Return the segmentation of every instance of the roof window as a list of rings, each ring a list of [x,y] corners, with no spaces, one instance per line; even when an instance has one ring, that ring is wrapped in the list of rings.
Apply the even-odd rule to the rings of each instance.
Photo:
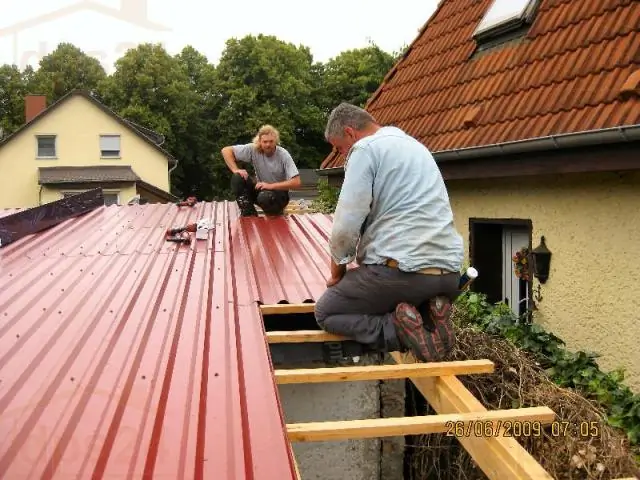
[[[540,0],[493,0],[491,5],[478,25],[474,33],[474,37],[479,43],[483,43],[495,40],[499,37],[510,36],[509,34],[522,31],[523,27],[531,23],[535,15]]]

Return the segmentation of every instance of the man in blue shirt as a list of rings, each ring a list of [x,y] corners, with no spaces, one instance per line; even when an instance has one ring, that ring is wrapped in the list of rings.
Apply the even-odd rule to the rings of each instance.
[[[453,215],[444,181],[432,155],[425,146],[396,127],[379,125],[367,111],[343,102],[330,113],[325,133],[326,140],[347,157],[344,180],[335,213],[330,241],[331,263],[327,289],[316,303],[315,314],[318,324],[326,331],[352,338],[377,350],[390,351],[412,351],[420,361],[438,361],[449,353],[455,341],[450,315],[451,301],[459,294],[458,285],[463,258],[463,242],[453,223]],[[359,266],[349,270],[345,267],[355,260]]]

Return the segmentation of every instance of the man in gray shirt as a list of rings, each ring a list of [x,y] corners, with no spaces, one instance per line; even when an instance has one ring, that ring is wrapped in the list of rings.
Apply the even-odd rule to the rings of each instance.
[[[257,216],[255,204],[259,205],[267,215],[281,215],[289,202],[289,190],[298,188],[301,184],[298,170],[289,152],[279,145],[279,131],[270,125],[264,125],[259,130],[252,143],[247,144],[224,147],[221,152],[225,162],[232,173],[231,187],[241,212],[242,216]],[[237,161],[248,163],[253,166],[256,178],[251,177],[247,171],[238,167]]]
[[[331,112],[324,137],[341,153],[347,156],[344,181],[334,216],[330,243],[331,263],[327,289],[315,305],[316,320],[325,331],[350,337],[377,350],[390,351],[411,351],[420,361],[440,361],[450,352],[456,339],[450,316],[451,303],[457,296],[463,257],[463,242],[453,223],[453,215],[444,181],[432,155],[425,146],[396,127],[380,126],[368,112],[356,106],[342,103]],[[359,266],[349,270],[345,269],[354,259]]]

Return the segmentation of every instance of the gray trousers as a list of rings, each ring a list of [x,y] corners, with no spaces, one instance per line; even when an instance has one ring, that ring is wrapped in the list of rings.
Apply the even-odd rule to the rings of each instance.
[[[402,350],[395,332],[392,316],[397,304],[404,302],[415,305],[425,320],[428,310],[428,300],[435,296],[444,295],[453,300],[457,297],[460,274],[429,275],[403,272],[397,269],[381,265],[363,265],[346,272],[343,278],[338,284],[328,288],[317,301],[315,307],[315,317],[318,324],[325,331],[351,338],[376,350],[389,352]]]

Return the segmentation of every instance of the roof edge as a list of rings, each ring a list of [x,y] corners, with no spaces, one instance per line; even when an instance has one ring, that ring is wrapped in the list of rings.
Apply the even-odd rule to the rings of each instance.
[[[554,135],[494,144],[476,147],[469,147],[461,149],[445,150],[434,152],[433,155],[438,162],[445,162],[493,156],[501,156],[513,154],[547,151],[616,143],[628,143],[634,141],[640,141],[640,124],[624,126]]]
[[[315,170],[318,175],[321,176],[331,176],[339,174],[343,172],[344,172],[344,167],[334,167],[330,168],[320,168]]]
[[[459,160],[477,159],[489,157],[503,156],[515,154],[560,150],[606,144],[625,143],[640,141],[640,124],[601,129],[553,135],[548,136],[468,148],[436,151],[432,153],[437,162],[449,162]],[[340,174],[344,172],[344,167],[334,167],[325,169],[321,168],[315,171],[322,176],[331,176]]]

